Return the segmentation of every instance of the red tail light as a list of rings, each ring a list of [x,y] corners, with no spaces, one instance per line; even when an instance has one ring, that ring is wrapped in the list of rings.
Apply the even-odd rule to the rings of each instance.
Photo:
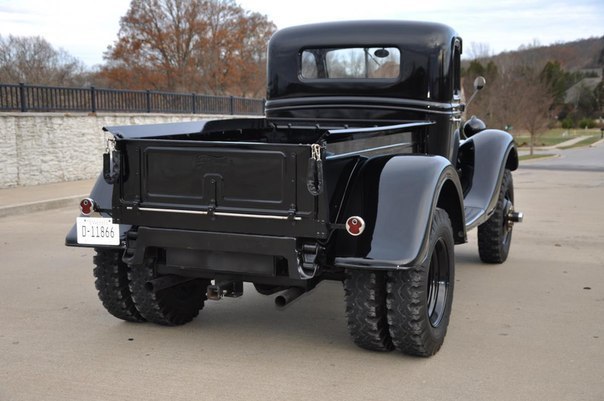
[[[88,216],[95,211],[95,204],[93,200],[89,198],[86,198],[80,201],[80,209],[82,214],[86,216]]]

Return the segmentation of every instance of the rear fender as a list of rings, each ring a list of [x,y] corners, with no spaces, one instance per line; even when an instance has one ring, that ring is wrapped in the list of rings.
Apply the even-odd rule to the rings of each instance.
[[[369,159],[360,170],[351,191],[348,195],[341,223],[351,216],[360,216],[366,222],[366,228],[360,235],[355,237],[343,230],[337,231],[335,266],[350,268],[396,269],[420,265],[426,257],[432,216],[436,207],[444,208],[448,213],[452,223],[455,243],[462,243],[466,241],[465,224],[463,210],[463,195],[457,173],[447,158],[439,156],[402,155]]]
[[[107,183],[103,177],[102,172],[98,177],[96,182],[91,192],[90,197],[96,204],[98,209],[104,210],[99,214],[104,217],[110,217],[110,214],[104,211],[112,211],[112,203],[113,185]],[[65,245],[69,246],[92,247],[115,248],[125,248],[125,242],[126,234],[131,227],[130,225],[120,225],[120,239],[121,237],[120,245],[116,246],[108,246],[82,245],[77,243],[77,237],[76,224],[74,224],[68,233],[65,240]]]
[[[518,169],[518,153],[512,136],[504,131],[489,129],[477,133],[463,143],[460,147],[460,168],[463,173],[470,176],[463,177],[466,195],[464,201],[467,216],[466,221],[467,229],[471,229],[487,220],[492,214],[497,202],[500,187],[505,169],[514,170]]]

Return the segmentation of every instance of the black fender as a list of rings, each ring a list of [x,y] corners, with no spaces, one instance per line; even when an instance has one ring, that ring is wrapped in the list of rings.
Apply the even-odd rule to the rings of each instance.
[[[433,214],[436,207],[441,207],[447,211],[452,221],[455,243],[467,242],[463,209],[463,195],[457,172],[448,160],[441,156],[405,155],[373,158],[366,161],[359,170],[351,190],[347,198],[341,220],[345,221],[349,216],[360,216],[365,222],[366,228],[360,235],[355,237],[343,230],[337,231],[334,266],[351,268],[396,269],[420,265],[427,255],[429,233]]]
[[[104,210],[99,214],[104,217],[108,217],[111,215],[105,211],[112,211],[112,205],[113,185],[106,183],[102,173],[98,177],[89,196],[92,200],[93,199],[99,209]],[[66,246],[110,248],[125,248],[125,243],[126,233],[130,230],[131,226],[129,225],[120,225],[120,245],[114,246],[77,244],[77,237],[76,224],[74,224],[66,236],[65,243]]]
[[[476,134],[462,143],[459,152],[459,167],[462,172],[462,180],[464,184],[464,201],[466,212],[466,224],[468,230],[481,224],[491,216],[495,208],[505,169],[516,170],[518,166],[518,154],[513,137],[508,132],[491,129],[487,129]]]

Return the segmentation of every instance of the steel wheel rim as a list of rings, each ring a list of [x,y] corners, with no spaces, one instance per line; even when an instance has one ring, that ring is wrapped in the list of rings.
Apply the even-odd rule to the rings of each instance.
[[[430,323],[433,327],[438,327],[444,317],[446,308],[450,282],[449,261],[448,251],[445,242],[440,238],[435,245],[430,261],[428,276],[427,307],[427,312]]]

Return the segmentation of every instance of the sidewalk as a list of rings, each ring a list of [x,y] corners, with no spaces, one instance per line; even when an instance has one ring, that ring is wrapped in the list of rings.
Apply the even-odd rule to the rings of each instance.
[[[0,189],[0,218],[8,216],[59,208],[72,205],[76,208],[80,200],[84,197],[88,196],[96,180],[95,178],[90,180],[57,183],[31,186]]]

